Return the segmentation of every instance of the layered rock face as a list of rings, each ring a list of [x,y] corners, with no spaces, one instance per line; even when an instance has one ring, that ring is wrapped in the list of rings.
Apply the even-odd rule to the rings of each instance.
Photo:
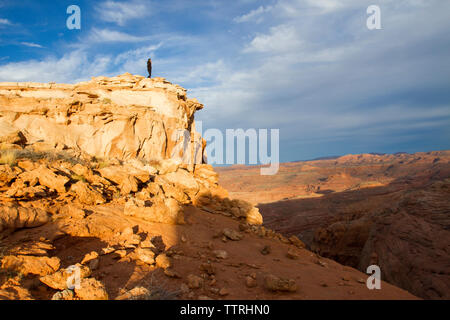
[[[307,244],[312,251],[346,265],[365,271],[369,265],[375,264],[380,266],[383,279],[426,299],[450,299],[450,249],[449,245],[450,233],[450,151],[434,151],[411,154],[377,155],[369,154],[349,155],[333,159],[281,164],[278,175],[266,180],[258,174],[259,168],[232,168],[220,169],[222,184],[234,196],[246,195],[246,199],[271,203],[262,203],[258,206],[264,218],[264,225],[287,235],[296,235]],[[263,190],[269,186],[271,190]]]
[[[82,151],[92,156],[123,159],[138,158],[150,161],[171,158],[189,150],[193,162],[202,163],[202,141],[195,129],[194,116],[195,111],[204,108],[197,100],[187,98],[186,90],[161,78],[150,79],[129,74],[125,74],[112,78],[100,77],[94,78],[90,81],[75,84],[7,83],[0,83],[0,132],[6,142],[13,142],[17,130],[21,132],[21,142],[32,144],[39,141],[43,141],[52,147],[63,149],[67,148]],[[180,144],[184,146],[179,150],[175,148]]]
[[[339,204],[340,212],[334,218],[324,222],[321,228],[316,229],[311,245],[312,250],[337,261],[363,270],[372,264],[380,265],[383,279],[426,299],[450,299],[450,271],[448,263],[450,256],[449,240],[450,214],[450,178],[440,181],[434,181],[423,186],[405,189],[393,186],[377,192],[368,192],[348,196],[346,205]],[[342,201],[336,197],[326,200]]]
[[[161,78],[151,79],[125,74],[114,78],[98,77],[86,82],[73,85],[26,83],[0,83],[0,125],[2,156],[0,187],[5,191],[1,196],[9,200],[24,201],[39,200],[45,203],[49,198],[86,205],[96,205],[113,202],[124,203],[124,214],[159,223],[184,224],[183,206],[216,203],[214,211],[232,211],[235,217],[247,219],[249,223],[262,224],[262,218],[257,209],[243,201],[228,199],[226,191],[218,186],[218,176],[210,165],[203,163],[204,147],[201,136],[195,131],[194,112],[204,107],[194,99],[187,99],[186,90]],[[42,212],[13,207],[3,210],[0,230],[34,226],[45,220]]]

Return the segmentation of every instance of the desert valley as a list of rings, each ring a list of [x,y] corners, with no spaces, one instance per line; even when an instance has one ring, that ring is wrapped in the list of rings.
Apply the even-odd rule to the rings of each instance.
[[[303,241],[312,252],[334,260],[344,265],[365,271],[368,266],[373,264],[381,266],[382,279],[425,299],[450,299],[450,151],[411,153],[350,155],[328,159],[281,164],[278,174],[274,176],[260,176],[258,167],[233,166],[216,168],[220,175],[219,183],[228,190],[231,196],[246,199],[258,207],[263,217],[264,225],[288,237],[294,235]]]

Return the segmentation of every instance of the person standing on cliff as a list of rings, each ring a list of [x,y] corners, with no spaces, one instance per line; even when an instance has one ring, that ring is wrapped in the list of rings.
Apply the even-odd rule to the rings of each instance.
[[[147,65],[148,75],[149,73],[148,78],[151,78],[152,68],[152,62],[150,57],[147,62]]]

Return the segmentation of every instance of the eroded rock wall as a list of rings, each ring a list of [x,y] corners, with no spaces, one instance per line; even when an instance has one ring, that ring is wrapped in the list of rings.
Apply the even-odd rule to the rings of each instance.
[[[0,83],[0,130],[3,136],[19,131],[24,135],[27,143],[32,144],[36,142],[43,141],[51,147],[62,149],[68,148],[82,151],[92,156],[123,159],[138,158],[150,161],[179,157],[183,157],[183,153],[190,152],[191,162],[202,163],[203,151],[201,137],[195,130],[194,112],[204,107],[195,99],[188,99],[184,88],[170,83],[162,78],[150,79],[129,74],[125,74],[113,78],[97,77],[90,81],[73,84],[60,84],[22,83],[8,82]],[[178,148],[183,144],[188,144],[187,148]]]

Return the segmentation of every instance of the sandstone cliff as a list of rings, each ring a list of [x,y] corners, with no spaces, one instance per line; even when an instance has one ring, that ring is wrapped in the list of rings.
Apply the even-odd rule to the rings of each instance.
[[[194,162],[202,163],[202,142],[195,130],[194,112],[204,107],[195,99],[187,99],[186,90],[161,78],[150,79],[129,74],[125,74],[112,78],[100,77],[94,78],[90,81],[75,84],[7,83],[0,83],[0,133],[4,136],[19,129],[23,135],[23,142],[30,144],[43,141],[52,148],[63,149],[67,148],[82,151],[92,156],[123,159],[138,158],[149,161],[172,158],[175,146],[184,143],[184,135],[179,133],[188,132],[190,138],[186,147],[191,152]],[[200,141],[200,148],[194,148],[194,141]]]

